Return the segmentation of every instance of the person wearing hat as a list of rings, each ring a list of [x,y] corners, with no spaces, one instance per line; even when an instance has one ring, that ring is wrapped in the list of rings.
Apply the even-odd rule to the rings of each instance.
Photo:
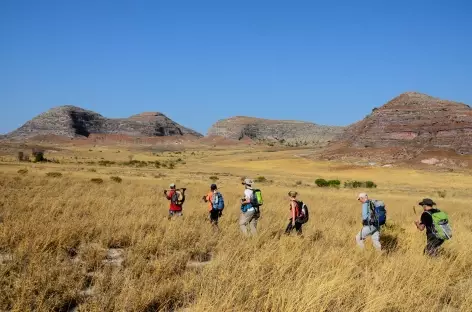
[[[251,234],[253,235],[257,234],[257,223],[260,216],[259,210],[252,206],[251,202],[251,198],[253,194],[253,189],[254,183],[252,179],[245,179],[242,183],[244,186],[244,195],[241,201],[241,213],[239,223],[241,231],[246,235],[248,235],[248,231],[247,227],[249,226]]]
[[[433,208],[436,204],[432,199],[426,198],[417,204],[424,209],[419,221],[414,222],[418,230],[422,231],[426,230],[427,243],[424,249],[423,253],[432,256],[436,256],[439,248],[445,241],[436,237],[433,233],[434,228],[433,221],[431,214],[439,212],[439,209]]]
[[[218,220],[222,215],[222,211],[220,210],[214,209],[213,204],[214,200],[214,196],[216,196],[218,192],[218,189],[216,184],[211,184],[210,188],[210,192],[206,195],[202,197],[203,201],[208,203],[208,208],[210,221],[213,225],[217,226],[218,224]]]
[[[170,199],[169,211],[169,215],[168,217],[169,219],[174,216],[182,216],[182,209],[183,209],[182,205],[176,204],[178,203],[173,202],[172,198],[176,191],[176,185],[173,183],[169,185],[170,191],[164,190],[164,194],[169,201]]]
[[[295,191],[291,191],[288,193],[290,204],[290,214],[289,223],[286,228],[285,233],[286,234],[290,234],[293,229],[295,229],[297,233],[297,235],[302,235],[302,224],[298,222],[297,221],[297,217],[299,214],[299,210],[303,207],[299,207],[299,201],[298,203],[297,197],[298,193]]]
[[[371,212],[372,214],[371,206],[371,202],[366,193],[360,193],[356,199],[362,203],[362,224],[363,226],[361,230],[356,236],[356,242],[360,248],[365,248],[364,242],[366,238],[370,236],[372,241],[372,244],[375,249],[379,251],[381,250],[380,235],[380,228],[372,223]]]

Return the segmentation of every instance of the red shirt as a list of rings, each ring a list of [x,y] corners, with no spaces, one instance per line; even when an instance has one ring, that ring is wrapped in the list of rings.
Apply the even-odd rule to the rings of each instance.
[[[182,210],[182,206],[176,204],[171,201],[170,203],[169,210],[172,211],[180,211]],[[167,193],[166,198],[169,200],[171,200],[172,196],[175,192],[175,190],[169,190],[171,191]]]

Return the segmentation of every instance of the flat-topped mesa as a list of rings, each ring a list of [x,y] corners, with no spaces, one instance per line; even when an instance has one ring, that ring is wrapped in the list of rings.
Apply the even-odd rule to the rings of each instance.
[[[70,105],[67,105],[53,108],[35,117],[16,130],[6,135],[9,138],[25,138],[44,135],[57,135],[71,138],[82,137],[87,137],[91,134],[117,134],[121,135],[149,137],[156,136],[176,136],[189,135],[197,137],[202,137],[203,135],[191,129],[184,127],[170,119],[163,114],[158,112],[148,112],[135,115],[128,118],[107,118],[95,112]]]
[[[381,107],[373,109],[372,113],[364,119],[349,126],[341,137],[341,141],[345,143],[343,147],[358,148],[371,147],[375,148],[394,147],[438,149],[453,150],[458,153],[467,154],[472,154],[472,109],[466,104],[435,98],[428,95],[414,92],[407,92],[396,97]]]
[[[274,140],[316,142],[327,142],[336,138],[343,131],[343,127],[335,127],[318,125],[310,122],[287,120],[274,120],[251,117],[243,116],[236,116],[230,118],[219,120],[208,130],[208,135],[214,135],[239,140],[246,137],[256,140]]]

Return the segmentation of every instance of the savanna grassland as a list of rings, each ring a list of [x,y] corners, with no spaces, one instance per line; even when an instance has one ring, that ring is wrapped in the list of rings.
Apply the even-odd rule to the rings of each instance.
[[[96,147],[67,149],[46,153],[46,158],[58,161],[42,163],[17,162],[14,154],[1,157],[0,174],[0,311],[390,311],[472,311],[472,232],[471,201],[472,177],[466,172],[431,172],[397,168],[363,167],[340,163],[313,161],[299,156],[296,150],[274,152],[237,149],[206,151],[199,150],[170,152],[132,151],[117,148]],[[416,230],[413,221],[419,217],[420,207],[416,206],[417,216],[412,209],[423,197],[431,197],[450,215],[454,238],[445,244],[441,258],[431,259],[424,256],[425,234]],[[361,211],[355,195],[364,190],[374,198],[382,199],[387,203],[388,223],[381,235],[384,251],[380,254],[375,252],[367,240],[365,251],[358,250],[354,237],[361,227]],[[256,237],[243,237],[238,225],[239,203],[242,193],[241,177],[257,178],[265,200]],[[304,237],[283,235],[289,215],[287,193],[295,189],[310,207],[310,221],[303,227]],[[207,206],[200,200],[215,180],[225,198],[226,206],[217,231],[208,223]],[[183,218],[167,219],[168,202],[162,192],[172,182],[188,189]],[[313,182],[318,178],[348,180],[372,180],[378,185],[376,189],[320,188]]]

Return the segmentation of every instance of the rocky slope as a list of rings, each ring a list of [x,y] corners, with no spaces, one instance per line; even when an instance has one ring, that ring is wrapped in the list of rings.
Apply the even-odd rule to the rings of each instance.
[[[343,127],[329,126],[324,126],[302,121],[280,120],[273,120],[249,117],[241,116],[234,117],[217,121],[208,131],[208,135],[222,136],[226,138],[239,140],[246,137],[256,140],[265,140],[284,141],[288,142],[292,141],[312,143],[319,143],[326,142],[333,140],[343,132]]]
[[[189,135],[197,137],[203,137],[200,133],[184,127],[173,121],[161,113],[155,112],[144,113],[132,116],[128,118],[106,118],[95,112],[77,107],[68,105],[54,108],[35,117],[16,130],[6,135],[9,138],[19,139],[40,136],[54,135],[72,138],[83,137],[87,137],[91,134],[116,134],[130,136],[140,136],[144,137],[163,136],[176,136]]]
[[[472,109],[466,104],[435,98],[428,95],[414,92],[408,92],[396,97],[381,107],[373,110],[371,114],[364,119],[347,127],[340,140],[331,146],[331,153],[345,153],[349,151],[388,149],[395,153],[395,148],[400,148],[406,151],[443,150],[453,151],[459,154],[472,154]]]

